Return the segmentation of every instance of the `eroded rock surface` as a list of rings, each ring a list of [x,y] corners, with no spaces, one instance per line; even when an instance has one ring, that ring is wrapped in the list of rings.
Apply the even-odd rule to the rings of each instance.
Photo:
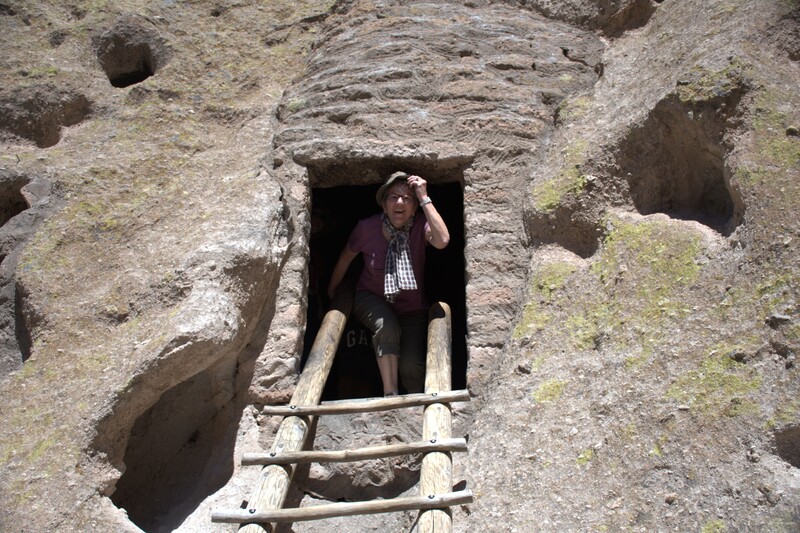
[[[20,368],[25,360],[30,356],[31,347],[30,328],[38,326],[37,321],[41,318],[30,314],[25,317],[25,310],[21,304],[22,296],[18,292],[15,277],[20,256],[24,245],[50,213],[60,205],[61,199],[47,176],[30,176],[6,169],[0,171],[0,213],[2,213],[2,224],[0,231],[0,269],[2,275],[0,283],[0,375],[6,375]]]
[[[38,86],[9,89],[0,94],[0,114],[3,136],[15,136],[34,142],[39,148],[46,148],[57,144],[60,140],[62,127],[71,126],[81,122],[90,114],[91,105],[87,97],[75,89],[58,87],[52,84],[45,84]]]
[[[469,437],[469,455],[455,455],[454,483],[475,492],[476,503],[454,509],[455,531],[754,530],[792,531],[798,527],[798,293],[798,132],[796,6],[768,1],[547,0],[442,2],[363,0],[331,2],[124,2],[58,5],[35,1],[0,3],[2,142],[4,229],[3,339],[11,340],[10,317],[20,317],[30,346],[11,354],[0,389],[0,529],[11,531],[236,531],[236,526],[209,523],[211,510],[244,506],[258,480],[259,468],[239,468],[241,453],[269,449],[279,420],[259,413],[261,404],[287,402],[302,364],[307,307],[314,285],[315,208],[341,224],[355,218],[385,175],[399,168],[428,177],[433,196],[459,231],[454,253],[437,264],[461,288],[460,345],[454,378],[472,391],[473,403],[457,408],[454,435]],[[288,504],[308,505],[415,493],[418,461],[412,458],[354,465],[316,465],[299,471]],[[316,446],[337,449],[414,439],[421,423],[414,413],[333,417],[317,423]],[[413,531],[415,512],[283,525],[282,531]],[[55,191],[62,200],[43,222],[22,223]]]

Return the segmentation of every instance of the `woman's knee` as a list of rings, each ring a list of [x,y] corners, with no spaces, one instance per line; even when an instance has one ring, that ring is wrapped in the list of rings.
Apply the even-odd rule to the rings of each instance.
[[[401,329],[398,321],[393,312],[382,317],[377,323],[377,328],[375,331],[373,341],[376,352],[379,356],[386,354],[390,354],[399,355],[400,351]]]
[[[375,322],[377,327],[375,331],[376,335],[380,335],[386,338],[394,339],[398,344],[401,337],[402,331],[401,326],[394,312],[390,310],[390,311],[382,315],[380,319]]]
[[[374,334],[373,342],[377,355],[388,353],[399,354],[399,347],[401,335],[401,329],[399,321],[395,313],[386,301],[379,297],[366,291],[357,291],[355,299],[353,312],[357,319]]]

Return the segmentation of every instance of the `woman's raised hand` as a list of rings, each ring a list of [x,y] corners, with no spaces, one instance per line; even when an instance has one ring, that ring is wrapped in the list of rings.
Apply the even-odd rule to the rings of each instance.
[[[407,178],[408,185],[412,188],[418,200],[423,200],[427,195],[427,183],[424,179],[416,175],[412,175]]]

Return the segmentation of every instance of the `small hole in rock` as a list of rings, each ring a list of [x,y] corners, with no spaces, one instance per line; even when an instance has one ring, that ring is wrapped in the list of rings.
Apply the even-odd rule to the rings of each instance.
[[[665,213],[674,218],[699,221],[724,235],[730,235],[743,219],[744,205],[739,193],[730,187],[725,163],[726,149],[723,141],[726,130],[726,114],[714,103],[699,103],[693,108],[675,98],[667,98],[657,105],[642,126],[630,132],[618,151],[617,162],[620,172],[628,183],[633,203],[641,214]],[[735,103],[724,107],[731,110]]]
[[[151,65],[151,61],[147,54],[143,53],[140,60],[128,71],[109,79],[112,85],[118,88],[122,88],[142,82],[153,75],[154,71]]]
[[[166,47],[154,30],[142,23],[128,19],[123,19],[114,28],[93,38],[93,44],[98,59],[112,86],[119,88],[127,87],[141,82],[154,75],[166,60],[167,52]]]
[[[778,456],[796,468],[800,468],[800,426],[794,425],[775,432],[775,445]]]
[[[62,127],[74,125],[83,121],[91,113],[91,104],[85,96],[65,87],[58,87],[53,84],[48,83],[37,86],[16,88],[0,96],[0,129],[20,138],[32,141],[40,148],[48,148],[60,142]]]
[[[30,207],[27,201],[22,194],[20,190],[21,186],[4,187],[0,186],[0,227],[4,226],[10,219]],[[6,184],[0,183],[1,186]]]
[[[206,370],[164,392],[156,403],[136,420],[131,430],[124,456],[125,472],[119,480],[111,497],[115,505],[126,510],[131,521],[147,532],[165,532],[174,530],[208,496],[225,484],[232,474],[231,458],[237,430],[235,407],[230,396],[225,403],[218,395],[220,390],[232,391],[231,385],[224,377],[227,372]]]
[[[611,16],[602,29],[606,36],[611,37],[618,37],[627,31],[642,27],[647,24],[657,8],[650,0],[635,0],[625,3],[622,7]]]

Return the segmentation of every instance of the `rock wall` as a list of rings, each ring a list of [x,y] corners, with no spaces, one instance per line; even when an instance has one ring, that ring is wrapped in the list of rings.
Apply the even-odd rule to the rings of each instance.
[[[396,168],[418,173],[430,180],[435,201],[463,219],[457,270],[464,270],[464,376],[474,402],[455,409],[455,435],[469,437],[469,455],[455,457],[457,486],[474,490],[476,503],[453,510],[456,530],[687,530],[794,530],[798,522],[797,258],[798,104],[795,6],[767,1],[472,1],[206,2],[28,3],[0,2],[4,56],[0,97],[3,183],[8,183],[3,295],[2,340],[7,340],[0,394],[0,530],[231,531],[236,527],[209,523],[209,510],[243,505],[257,481],[258,469],[238,467],[242,452],[268,450],[278,422],[258,407],[288,400],[302,362],[309,291],[313,209],[330,190],[328,211],[358,211],[346,193],[362,199]],[[419,461],[415,457],[343,468],[321,465],[299,470],[291,505],[413,493]],[[334,449],[417,438],[418,413],[327,418],[316,427],[318,447]],[[414,530],[414,512],[284,526],[285,530]],[[57,209],[37,220],[49,200]]]
[[[798,227],[782,215],[795,207],[793,182],[800,167],[792,125],[798,120],[785,82],[797,73],[796,61],[766,44],[765,29],[785,18],[787,9],[765,4],[662,3],[645,26],[612,41],[603,56],[604,75],[590,92],[563,101],[551,151],[533,177],[533,191],[525,210],[532,241],[529,299],[477,412],[470,442],[469,480],[480,497],[469,514],[471,527],[488,528],[502,518],[510,530],[791,530],[798,527],[797,494],[800,473],[782,444],[797,425],[796,341],[786,337],[796,318],[798,288],[793,247]],[[506,464],[509,475],[497,473],[497,463]]]
[[[276,308],[275,295],[290,239],[280,184],[258,165],[271,120],[270,105],[288,70],[294,71],[310,32],[301,29],[290,42],[252,48],[252,32],[287,35],[286,27],[328,11],[295,3],[290,9],[243,4],[223,13],[216,6],[196,5],[186,11],[172,3],[156,6],[136,1],[113,4],[1,3],[0,16],[5,57],[2,72],[2,171],[5,196],[3,341],[11,357],[3,357],[0,507],[0,530],[127,531],[173,529],[230,479],[232,459],[240,429],[256,425],[247,391]],[[272,66],[265,75],[249,69],[248,59]],[[283,373],[288,388],[295,378],[293,367]],[[13,345],[17,339],[28,340],[22,352]],[[201,24],[209,33],[194,32]]]

